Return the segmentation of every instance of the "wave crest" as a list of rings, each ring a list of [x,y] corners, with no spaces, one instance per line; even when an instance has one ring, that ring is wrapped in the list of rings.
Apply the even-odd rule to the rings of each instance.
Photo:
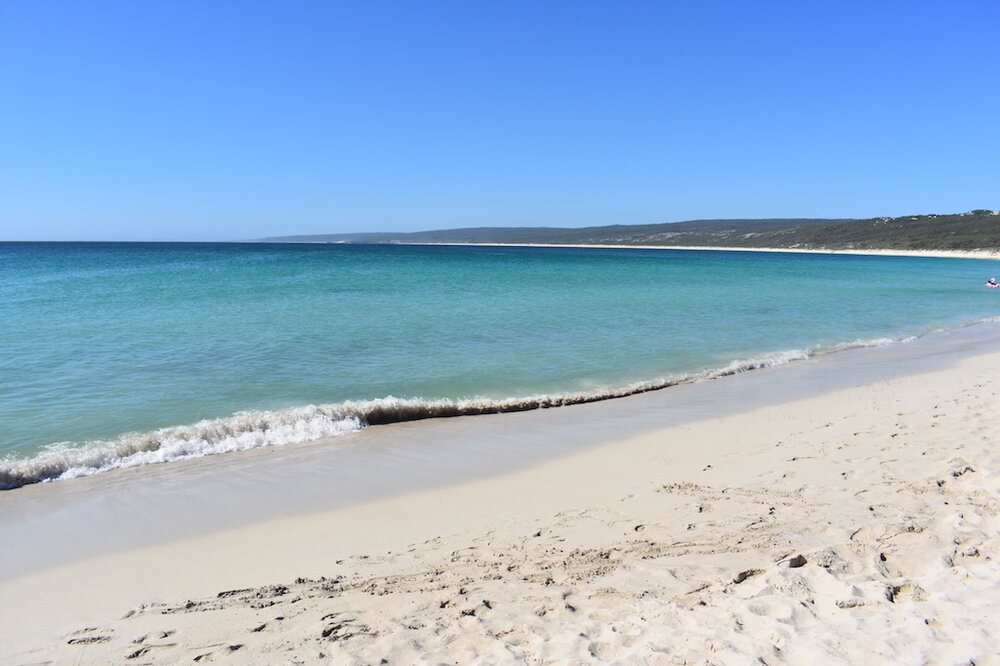
[[[770,353],[748,359],[736,360],[725,366],[682,377],[656,379],[616,388],[561,394],[495,399],[485,398],[425,400],[417,398],[397,398],[392,396],[371,400],[307,406],[271,411],[244,411],[225,418],[205,420],[189,425],[169,427],[145,433],[129,433],[112,440],[81,443],[65,442],[48,445],[31,459],[6,459],[0,462],[0,490],[7,490],[38,482],[81,477],[111,470],[263,447],[301,443],[354,432],[365,427],[425,419],[534,410],[606,400],[662,389],[678,384],[722,377],[763,368],[779,366],[818,355],[851,348],[881,346],[916,339],[909,337],[900,339],[886,338],[862,340],[831,346]]]

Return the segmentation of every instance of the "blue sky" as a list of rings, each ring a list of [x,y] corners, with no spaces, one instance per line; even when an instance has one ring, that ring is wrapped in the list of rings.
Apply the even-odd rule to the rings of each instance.
[[[862,217],[1000,207],[1000,39],[1000,2],[489,2],[424,0],[409,2],[137,2],[0,0],[0,238],[14,240],[226,240],[286,234],[492,226],[583,226],[729,217]]]

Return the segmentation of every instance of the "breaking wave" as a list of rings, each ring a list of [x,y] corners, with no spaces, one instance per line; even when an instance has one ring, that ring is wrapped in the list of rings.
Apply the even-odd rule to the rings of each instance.
[[[852,348],[872,347],[912,341],[915,337],[860,340],[847,343],[771,353],[748,359],[734,361],[726,366],[682,377],[666,377],[615,388],[562,394],[496,399],[485,398],[425,400],[417,398],[404,399],[390,396],[372,400],[305,406],[273,411],[243,411],[224,418],[205,420],[189,425],[169,427],[143,433],[129,433],[112,440],[79,443],[67,442],[48,445],[30,459],[7,459],[0,461],[0,490],[7,490],[38,482],[75,478],[112,470],[264,447],[301,443],[354,432],[366,427],[422,419],[523,411],[587,403],[628,396],[701,380],[713,379],[759,369],[778,366],[820,355]]]

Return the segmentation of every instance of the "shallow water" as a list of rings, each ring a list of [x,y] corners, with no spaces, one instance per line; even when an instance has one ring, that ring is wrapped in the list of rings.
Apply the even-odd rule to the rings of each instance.
[[[12,487],[38,480],[84,475],[103,470],[263,446],[301,443],[357,430],[368,423],[586,401],[715,374],[779,364],[851,345],[887,344],[1000,314],[997,293],[979,287],[997,264],[988,260],[768,253],[613,249],[227,244],[0,243],[4,279],[0,288],[0,433],[0,486]]]

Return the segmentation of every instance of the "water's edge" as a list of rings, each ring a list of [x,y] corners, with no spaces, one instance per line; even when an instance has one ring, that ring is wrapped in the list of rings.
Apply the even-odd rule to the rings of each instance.
[[[834,345],[770,352],[748,359],[737,359],[725,366],[677,377],[663,377],[604,390],[495,399],[483,398],[426,400],[388,396],[380,399],[305,406],[273,411],[243,411],[224,418],[204,420],[193,424],[163,428],[143,433],[127,433],[113,440],[78,443],[68,442],[49,445],[38,454],[28,459],[7,458],[0,461],[0,490],[10,490],[34,483],[76,478],[114,470],[266,447],[303,443],[354,432],[367,427],[427,419],[518,412],[604,401],[781,365],[853,349],[884,346],[914,341],[917,336],[850,341]],[[954,327],[959,328],[991,320],[981,321]]]
[[[253,523],[332,510],[434,488],[443,488],[512,472],[647,433],[664,431],[662,456],[649,464],[668,464],[676,448],[699,445],[685,437],[685,425],[776,405],[785,405],[853,387],[865,387],[864,398],[891,405],[891,397],[879,385],[888,379],[904,377],[923,383],[925,374],[944,370],[964,360],[1000,351],[1000,323],[995,322],[929,333],[909,343],[850,349],[749,372],[731,373],[712,381],[691,381],[667,391],[651,391],[620,400],[607,400],[560,409],[395,423],[301,445],[261,447],[237,455],[179,460],[169,465],[150,465],[114,471],[72,482],[34,484],[0,494],[0,529],[7,545],[0,552],[0,580],[96,555],[233,529]]]

